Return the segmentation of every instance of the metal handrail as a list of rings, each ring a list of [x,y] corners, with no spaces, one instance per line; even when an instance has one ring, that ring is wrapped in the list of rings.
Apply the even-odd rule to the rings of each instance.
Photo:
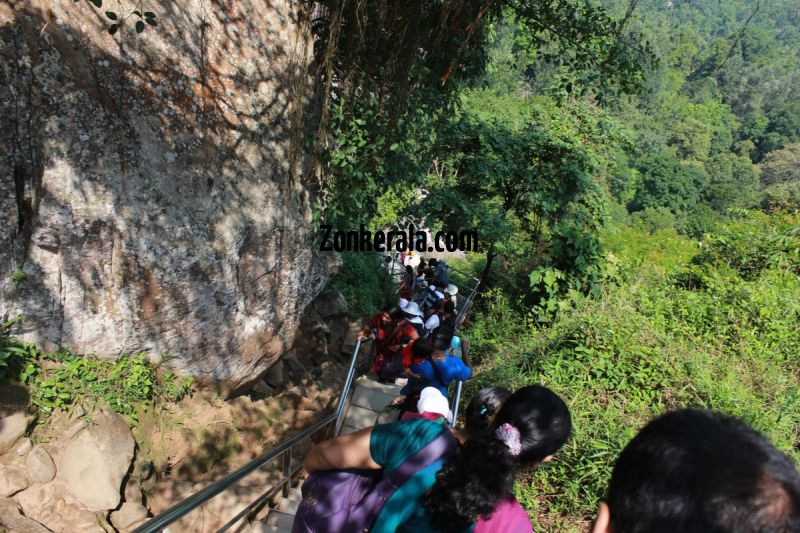
[[[314,424],[286,440],[273,449],[239,468],[233,472],[214,482],[146,522],[134,530],[133,533],[155,533],[187,514],[194,509],[205,503],[262,466],[280,456],[291,453],[292,448],[329,424],[334,422],[334,436],[338,435],[344,414],[344,408],[353,379],[356,362],[361,345],[360,338],[356,343],[352,356],[337,409]],[[277,484],[273,493],[279,489],[284,488],[291,478],[287,475],[289,468],[285,463],[284,468],[284,479]],[[234,522],[229,522],[223,527],[230,527]],[[263,496],[257,500],[262,500]]]

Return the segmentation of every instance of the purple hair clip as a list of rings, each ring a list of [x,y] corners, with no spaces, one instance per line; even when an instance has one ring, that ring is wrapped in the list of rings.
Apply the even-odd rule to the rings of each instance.
[[[519,430],[509,423],[504,423],[495,430],[495,436],[508,447],[510,455],[515,456],[519,455],[521,452],[521,436]]]

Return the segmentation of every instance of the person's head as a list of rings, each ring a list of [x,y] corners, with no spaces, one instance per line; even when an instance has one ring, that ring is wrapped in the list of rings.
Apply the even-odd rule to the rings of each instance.
[[[405,268],[406,272],[409,274],[413,275],[414,273],[413,267],[409,265],[408,264]]]
[[[427,386],[421,390],[416,406],[419,413],[430,413],[436,415],[440,415],[446,419],[448,423],[453,423],[453,414],[449,406],[448,400],[437,387],[431,386]]]
[[[702,409],[683,409],[664,414],[647,424],[625,448],[615,464],[608,490],[607,504],[602,504],[593,532],[598,533],[648,533],[687,532],[786,533],[800,531],[800,476],[791,460],[774,448],[769,441],[742,422],[728,416]]]
[[[431,258],[428,263],[429,267],[436,267],[438,263],[438,260],[435,258]]]
[[[443,305],[442,308],[444,313],[449,315],[454,313],[455,311],[455,305],[451,300],[447,300]]]
[[[387,325],[391,323],[393,319],[392,317],[398,313],[401,309],[395,304],[391,304],[391,303],[384,306],[381,311],[381,321],[383,325]]]
[[[522,388],[511,395],[502,405],[484,434],[472,437],[449,458],[437,475],[436,481],[430,492],[421,498],[421,503],[428,513],[433,527],[444,532],[462,531],[481,516],[489,516],[499,500],[511,490],[517,469],[545,462],[566,442],[571,430],[571,418],[568,408],[561,398],[545,387],[535,385]]]
[[[492,422],[495,415],[501,406],[512,394],[509,390],[503,387],[487,387],[478,391],[468,405],[465,411],[465,427],[469,438],[475,438],[484,437],[489,431]]]
[[[398,323],[402,320],[406,318],[406,315],[403,309],[402,310],[399,306],[395,306],[389,314],[390,318],[390,323]]]
[[[450,347],[452,337],[453,336],[445,333],[437,333],[434,337],[432,342],[433,346],[433,355],[440,355],[447,351]]]
[[[412,346],[412,354],[414,358],[419,359],[426,359],[430,357],[433,352],[433,347],[429,341],[422,339],[417,339]]]
[[[422,390],[432,385],[430,382],[424,379],[413,379],[408,381],[408,390],[403,401],[401,410],[404,412],[418,412],[417,408],[417,404],[421,395]],[[415,348],[419,344],[419,340],[414,343]]]

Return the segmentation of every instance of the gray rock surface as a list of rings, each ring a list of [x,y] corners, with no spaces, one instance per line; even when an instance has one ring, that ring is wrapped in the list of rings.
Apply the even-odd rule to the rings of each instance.
[[[0,466],[0,497],[9,497],[27,488],[28,484],[28,480],[24,470],[22,468],[15,466]]]
[[[32,419],[23,413],[13,413],[15,414],[0,418],[0,454],[3,454],[11,450],[19,439],[24,435]]]
[[[314,308],[321,318],[326,319],[335,316],[342,316],[348,314],[348,306],[344,296],[341,292],[325,292],[317,297],[314,301]]]
[[[31,440],[28,438],[20,439],[14,449],[15,453],[19,456],[23,456],[27,454],[32,450],[33,446]]]
[[[237,393],[259,378],[292,344],[303,311],[327,282],[336,255],[315,252],[310,242],[313,168],[302,141],[314,128],[317,104],[310,70],[312,39],[303,11],[314,5],[295,0],[223,2],[177,1],[150,5],[160,25],[137,37],[129,27],[109,36],[105,17],[88,3],[29,0],[0,6],[0,198],[0,316],[24,316],[17,333],[49,350],[59,346],[112,359],[145,350],[154,355],[177,354],[165,364],[180,373],[196,375],[196,383],[213,383],[225,394]],[[12,281],[14,271],[24,273],[24,281]]]
[[[46,483],[50,481],[55,477],[56,469],[54,462],[49,453],[40,446],[35,446],[26,457],[26,462],[30,479],[35,482],[42,483]]]
[[[286,372],[284,368],[283,361],[279,361],[271,366],[264,379],[269,387],[280,389],[286,386],[285,377]]]
[[[121,497],[122,481],[130,466],[134,451],[134,440],[126,422],[120,415],[112,412],[105,412],[94,415],[95,424],[80,433],[68,443],[60,457],[57,467],[59,479],[73,497],[90,509],[101,510],[115,509],[119,504]]]
[[[12,500],[4,498],[0,498],[0,525],[4,526],[14,533],[48,533],[52,531],[35,521],[22,515],[16,502]]]

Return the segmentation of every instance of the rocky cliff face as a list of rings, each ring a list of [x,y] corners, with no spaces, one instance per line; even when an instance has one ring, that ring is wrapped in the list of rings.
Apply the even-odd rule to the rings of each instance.
[[[50,349],[61,346],[80,353],[95,352],[102,357],[118,357],[145,349],[155,356],[171,354],[170,367],[220,385],[226,394],[241,389],[265,371],[292,343],[302,312],[328,280],[328,261],[314,256],[309,241],[311,214],[307,184],[308,159],[301,145],[313,117],[310,36],[299,15],[300,3],[287,0],[223,2],[186,0],[148,1],[146,9],[157,12],[159,26],[136,36],[132,19],[113,37],[106,32],[107,21],[89,2],[0,1],[0,318],[22,314],[21,335]],[[136,8],[123,1],[116,9],[123,16]]]

